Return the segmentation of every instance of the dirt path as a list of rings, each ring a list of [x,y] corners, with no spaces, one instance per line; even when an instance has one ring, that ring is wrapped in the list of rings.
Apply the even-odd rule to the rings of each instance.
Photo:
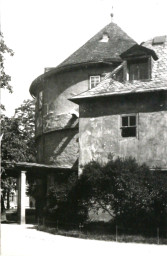
[[[56,255],[60,256],[64,255],[71,256],[100,256],[113,255],[120,256],[118,255],[139,256],[152,256],[156,255],[167,256],[167,246],[163,245],[154,245],[132,244],[109,242],[90,240],[86,240],[74,238],[70,238],[61,236],[53,235],[33,229],[33,226],[28,225],[22,226],[14,224],[1,224],[1,256],[49,256]]]

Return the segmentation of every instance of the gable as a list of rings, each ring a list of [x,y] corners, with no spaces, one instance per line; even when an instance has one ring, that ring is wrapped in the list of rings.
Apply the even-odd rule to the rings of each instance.
[[[131,48],[124,52],[120,55],[122,59],[128,59],[138,57],[147,57],[152,56],[154,60],[158,60],[158,57],[154,51],[150,49],[140,45],[137,44],[131,47]]]

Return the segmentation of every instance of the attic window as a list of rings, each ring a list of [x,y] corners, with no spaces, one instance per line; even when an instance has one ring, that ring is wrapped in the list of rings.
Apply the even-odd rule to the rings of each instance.
[[[163,44],[166,40],[166,36],[157,36],[159,37],[155,37],[152,42],[153,45],[159,44]]]
[[[125,115],[121,116],[121,133],[122,137],[136,137],[136,129],[137,127],[136,114],[131,114],[133,115]]]
[[[90,81],[89,88],[91,89],[97,86],[100,82],[100,75],[96,75],[98,76],[90,76]]]
[[[109,37],[107,33],[104,33],[101,40],[99,41],[102,42],[108,42],[109,41]]]
[[[127,62],[128,70],[128,77],[129,75],[128,79],[129,81],[138,80],[145,80],[150,78],[150,63],[149,58],[143,58],[141,59],[130,60]]]

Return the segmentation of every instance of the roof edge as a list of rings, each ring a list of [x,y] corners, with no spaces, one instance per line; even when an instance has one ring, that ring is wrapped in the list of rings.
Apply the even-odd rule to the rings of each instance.
[[[75,66],[76,68],[81,67],[87,65],[102,64],[106,64],[111,65],[115,63],[120,63],[121,61],[120,59],[112,58],[110,60],[106,60],[94,61],[84,62],[80,63],[70,64],[63,66],[60,67],[58,66],[54,68],[53,68],[45,73],[44,73],[39,76],[34,80],[33,81],[30,86],[29,91],[32,96],[35,96],[34,90],[35,90],[36,85],[44,79],[54,74],[56,74],[63,71],[67,71],[73,69]]]
[[[143,89],[138,90],[134,91],[128,91],[130,90],[119,92],[113,92],[106,94],[92,95],[83,97],[69,98],[68,100],[72,101],[73,102],[78,104],[80,102],[84,100],[87,100],[97,98],[109,97],[114,96],[118,96],[130,94],[144,93],[151,92],[162,91],[166,91],[167,89],[167,87],[161,87],[157,88],[151,88],[143,90]]]

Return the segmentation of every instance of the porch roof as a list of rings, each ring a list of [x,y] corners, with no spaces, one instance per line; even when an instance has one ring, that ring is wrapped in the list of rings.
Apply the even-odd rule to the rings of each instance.
[[[41,175],[47,174],[51,172],[57,172],[55,173],[62,172],[70,172],[68,171],[76,172],[77,170],[77,169],[74,165],[74,167],[67,166],[61,167],[63,166],[58,166],[42,164],[37,163],[23,162],[12,163],[8,162],[4,163],[6,164],[5,170],[7,174],[10,174],[10,176],[19,176],[17,175],[21,172],[19,171],[25,171],[32,174]]]

